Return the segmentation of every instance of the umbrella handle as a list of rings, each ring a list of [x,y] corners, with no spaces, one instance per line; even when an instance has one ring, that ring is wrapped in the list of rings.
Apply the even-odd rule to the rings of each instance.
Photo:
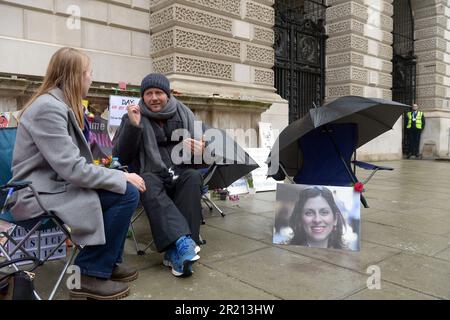
[[[285,175],[285,176],[292,184],[296,184],[295,183],[292,178],[288,175],[285,169],[281,163],[279,165],[281,169]]]

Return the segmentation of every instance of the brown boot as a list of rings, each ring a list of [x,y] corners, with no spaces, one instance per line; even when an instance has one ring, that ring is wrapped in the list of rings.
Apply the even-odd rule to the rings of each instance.
[[[81,275],[81,289],[76,289],[70,290],[70,295],[72,299],[84,299],[107,300],[115,300],[123,298],[129,295],[129,286],[125,283],[102,279],[85,275]]]
[[[125,282],[129,282],[137,279],[138,277],[138,273],[137,269],[136,269],[122,264],[120,265],[116,265],[112,271],[111,280],[116,281]]]

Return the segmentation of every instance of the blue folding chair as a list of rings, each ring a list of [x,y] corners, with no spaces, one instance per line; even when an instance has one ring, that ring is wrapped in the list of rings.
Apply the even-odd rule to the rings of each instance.
[[[352,161],[352,157],[356,158],[356,147],[358,139],[358,129],[357,124],[351,123],[340,123],[338,124],[329,124],[318,128],[311,131],[299,139],[299,150],[302,150],[303,161],[301,167],[292,181],[297,184],[314,185],[345,186],[351,186],[358,182],[356,174],[356,166],[366,170],[370,170],[373,172],[362,182],[365,186],[373,176],[377,172],[381,170],[393,170],[393,168],[381,166],[359,161]],[[368,208],[367,201],[361,193],[361,201],[365,208]]]
[[[69,228],[53,213],[46,210],[41,201],[38,193],[33,187],[32,182],[26,181],[10,181],[12,174],[11,169],[13,152],[16,136],[16,128],[0,128],[0,220],[13,226],[6,231],[0,231],[0,240],[7,240],[0,242],[0,252],[7,261],[12,261],[15,255],[19,254],[21,258],[37,258],[39,261],[37,265],[41,266],[54,256],[63,245],[66,245],[67,240],[71,240]],[[32,219],[21,221],[16,221],[10,211],[12,205],[7,202],[15,192],[25,188],[29,188],[33,193],[42,209],[43,213],[41,216]],[[62,231],[63,235],[60,240],[45,256],[41,256],[42,241],[45,233],[55,230],[55,227]],[[77,252],[81,248],[73,243],[73,249],[71,254],[68,258],[56,282],[48,299],[52,300],[69,266],[73,264],[73,261]],[[13,236],[14,232],[19,227],[26,231],[21,240],[17,241]],[[26,247],[32,240],[37,246],[37,251],[34,252]],[[19,271],[19,266],[15,263],[11,264],[15,271]],[[36,299],[41,300],[39,294],[35,291]]]

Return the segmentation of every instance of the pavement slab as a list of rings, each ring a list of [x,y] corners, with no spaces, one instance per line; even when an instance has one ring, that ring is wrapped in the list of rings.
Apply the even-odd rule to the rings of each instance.
[[[425,214],[419,214],[427,211],[424,209],[418,209],[414,213],[412,212],[400,214],[383,211],[368,215],[363,217],[363,220],[383,224],[408,230],[437,235],[442,235],[444,236],[450,232],[450,214],[441,212],[437,213],[428,212]],[[439,220],[439,224],[435,222]]]
[[[450,262],[430,257],[402,253],[380,263],[381,275],[383,279],[402,286],[442,299],[450,299]]]
[[[151,299],[162,300],[225,300],[229,299],[238,300],[242,299],[261,300],[269,300],[278,299],[277,297],[265,291],[245,283],[238,278],[232,277],[224,274],[222,270],[215,270],[199,263],[194,264],[194,274],[188,278],[178,278],[173,276],[165,266],[154,267],[141,272],[138,280],[131,283],[129,300],[147,300]]]
[[[400,253],[402,250],[387,247],[373,243],[369,243],[362,241],[360,252],[354,251],[349,251],[330,249],[309,248],[298,246],[277,246],[280,248],[298,253],[302,255],[326,262],[358,272],[366,274],[368,266],[375,265],[388,258]]]
[[[407,288],[405,288],[382,281],[380,289],[365,289],[357,293],[346,298],[346,300],[437,300],[439,299]]]
[[[211,226],[250,238],[258,240],[268,239],[272,239],[273,232],[274,218],[268,218],[262,215],[252,214],[244,212],[245,213],[238,213],[231,216],[227,216],[221,219],[208,220],[207,224]]]
[[[385,224],[375,223],[363,220],[361,223],[361,236],[362,240],[383,245],[412,253],[421,254],[432,256],[438,252],[448,247],[450,243],[450,239],[446,237],[426,233],[422,233],[391,226],[386,223]]]
[[[284,299],[341,299],[351,294],[360,290],[366,286],[366,277],[358,273],[298,254],[277,248],[272,247],[253,252],[236,258],[218,262],[213,262],[210,266],[221,270],[232,276],[237,277],[254,286],[262,289]]]

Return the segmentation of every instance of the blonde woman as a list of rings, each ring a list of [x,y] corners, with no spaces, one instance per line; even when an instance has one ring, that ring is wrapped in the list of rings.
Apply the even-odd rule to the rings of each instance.
[[[13,180],[30,180],[38,192],[46,209],[54,212],[71,229],[73,241],[84,247],[76,258],[75,263],[81,270],[81,289],[71,290],[71,296],[77,298],[108,299],[119,299],[129,294],[129,288],[125,282],[137,279],[137,271],[120,264],[126,235],[131,217],[138,203],[139,192],[145,192],[145,183],[140,176],[93,165],[91,152],[83,134],[84,122],[82,99],[86,97],[92,81],[92,70],[89,57],[76,49],[68,48],[60,48],[51,59],[43,83],[22,111],[18,127],[13,159]],[[31,192],[25,189],[17,192],[12,212],[17,221],[37,217],[43,213]]]

